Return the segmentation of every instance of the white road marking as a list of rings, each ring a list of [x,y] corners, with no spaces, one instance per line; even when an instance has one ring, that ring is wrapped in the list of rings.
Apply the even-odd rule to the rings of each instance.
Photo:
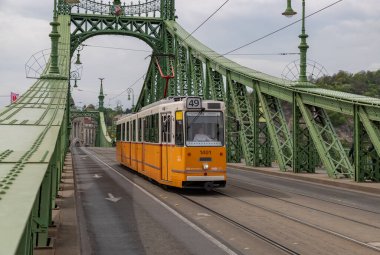
[[[115,203],[122,199],[121,197],[115,197],[110,193],[108,193],[108,197],[106,198],[105,199]]]
[[[92,153],[85,149],[82,150],[86,151],[92,157],[102,163],[117,174],[144,193],[149,197],[166,209],[195,230],[202,235],[208,240],[214,244],[225,252],[230,255],[237,255],[237,254],[205,231],[180,214],[170,207],[151,194],[146,190],[140,186],[134,183],[115,169]]]
[[[93,177],[97,179],[102,178],[102,176],[97,174],[96,173]]]

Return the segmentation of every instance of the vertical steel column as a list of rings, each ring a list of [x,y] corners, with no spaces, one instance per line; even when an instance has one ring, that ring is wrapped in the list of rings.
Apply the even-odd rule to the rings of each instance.
[[[278,99],[271,96],[265,95],[261,92],[260,86],[256,86],[257,94],[266,120],[268,125],[267,125],[273,148],[281,171],[286,171],[288,166],[291,166],[293,158],[293,148],[292,141],[290,137],[285,118],[283,113],[282,108]]]
[[[234,163],[240,163],[243,156],[242,152],[242,148],[240,140],[240,132],[239,122],[236,118],[237,115],[236,112],[232,97],[231,87],[227,80],[226,93],[226,129],[227,135],[226,133],[227,142],[226,140],[227,156],[227,162]]]
[[[308,130],[307,126],[297,105],[297,97],[299,97],[299,93],[293,92],[292,113],[293,111],[293,130],[292,134],[293,138],[293,160],[292,164],[293,168],[293,172],[298,173],[304,171],[314,173],[316,165],[316,151],[312,140]]]
[[[361,166],[360,153],[361,146],[360,135],[362,133],[360,120],[359,113],[359,107],[358,105],[354,105],[354,129],[353,150],[353,155],[354,167],[355,171],[354,174],[354,178],[356,182],[359,182],[364,180],[364,173],[362,176],[360,169]]]
[[[228,71],[227,76],[227,86],[229,86],[229,92],[231,96],[234,107],[236,119],[239,121],[241,131],[239,132],[240,138],[240,142],[245,160],[246,165],[257,165],[257,153],[258,155],[257,146],[258,142],[255,138],[255,133],[256,133],[254,120],[253,118],[252,109],[250,105],[246,87],[239,83],[232,81],[231,75]]]
[[[190,55],[190,72],[192,87],[192,95],[203,97],[204,94],[203,89],[205,83],[204,78],[203,63],[197,58],[192,55]]]
[[[297,96],[297,104],[307,125],[316,148],[321,160],[327,171],[330,177],[337,177],[338,175],[353,176],[353,168],[349,161],[348,157],[345,152],[332,125],[330,120],[324,109],[304,105],[301,98]]]
[[[210,91],[210,95],[213,100],[225,101],[225,97],[224,86],[223,78],[221,74],[211,69],[209,72],[209,78],[208,76],[210,87],[209,86]]]
[[[212,79],[211,78],[210,79],[212,70],[211,68],[209,60],[207,58],[206,63],[206,77],[203,89],[203,98],[206,99],[211,99],[211,93],[210,88],[211,84],[210,84]]]
[[[253,107],[254,118],[256,129],[255,135],[257,143],[257,150],[259,153],[257,156],[257,166],[264,166],[271,167],[274,159],[272,153],[272,147],[269,135],[267,122],[264,115],[256,90],[253,91],[254,94]],[[256,84],[253,86],[257,86],[260,84]]]
[[[176,73],[177,87],[175,90],[176,91],[176,95],[184,96],[189,94],[188,87],[189,87],[188,82],[189,84],[187,71],[188,69],[187,64],[188,54],[187,56],[187,51],[185,47],[177,44],[176,51],[176,65],[177,69]]]
[[[367,162],[362,162],[361,167],[364,165],[368,165],[363,174],[361,173],[362,180],[380,181],[380,132],[379,123],[374,122],[369,119],[368,115],[363,107],[359,107],[358,112],[363,127],[363,133],[369,138],[368,145],[365,149],[362,143],[361,153],[367,156],[363,157],[358,156],[363,160],[364,157]],[[361,140],[363,144],[364,139],[362,135]]]

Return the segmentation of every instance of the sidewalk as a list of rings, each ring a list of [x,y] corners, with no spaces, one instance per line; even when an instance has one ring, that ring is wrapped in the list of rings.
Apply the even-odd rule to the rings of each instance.
[[[359,191],[364,192],[371,193],[375,195],[380,195],[380,183],[367,182],[359,183],[354,182],[352,179],[338,179],[330,178],[325,171],[321,170],[317,170],[316,173],[302,173],[284,172],[280,171],[278,167],[255,167],[247,166],[242,163],[228,163],[227,166],[230,167],[266,174],[286,178],[290,178],[315,183],[327,185]]]
[[[49,231],[50,243],[49,247],[38,248],[34,250],[34,254],[39,255],[80,255],[77,221],[75,194],[74,174],[73,170],[71,154],[69,152],[66,156],[62,173],[60,188],[56,202],[57,207],[51,211],[54,225],[49,227]]]

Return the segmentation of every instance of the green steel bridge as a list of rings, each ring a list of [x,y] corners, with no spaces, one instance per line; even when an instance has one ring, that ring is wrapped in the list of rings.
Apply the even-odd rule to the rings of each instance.
[[[86,39],[99,35],[121,35],[135,37],[144,41],[152,48],[153,54],[135,110],[163,98],[167,80],[167,95],[189,95],[225,101],[228,109],[227,124],[228,162],[242,162],[254,166],[271,166],[275,162],[280,171],[307,172],[313,173],[321,164],[331,178],[349,177],[358,182],[380,180],[380,99],[323,89],[303,79],[295,82],[284,80],[240,65],[215,52],[194,38],[175,21],[175,0],[144,0],[137,4],[125,5],[116,0],[112,3],[87,0],[54,0],[54,18],[50,35],[52,46],[50,60],[41,77],[17,102],[0,110],[0,254],[33,254],[33,248],[46,246],[48,241],[48,228],[52,218],[50,209],[54,208],[65,156],[68,149],[71,120],[76,117],[85,116],[98,120],[97,146],[111,146],[111,140],[107,135],[102,107],[96,112],[85,113],[70,110],[70,61],[75,51]],[[353,160],[350,160],[327,114],[332,111],[353,117],[354,133]],[[174,68],[176,76],[172,79],[162,79],[158,66],[168,75]],[[286,102],[292,107],[292,115],[290,119],[285,116],[282,105]],[[251,96],[248,91],[253,91]]]

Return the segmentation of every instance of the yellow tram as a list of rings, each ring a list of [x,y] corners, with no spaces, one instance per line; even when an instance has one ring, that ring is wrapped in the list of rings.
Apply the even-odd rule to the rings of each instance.
[[[170,97],[142,108],[138,113],[125,115],[117,121],[116,150],[116,158],[119,163],[152,179],[161,184],[183,188],[204,188],[208,190],[214,187],[224,187],[226,183],[226,158],[224,118],[225,106],[221,101],[203,100],[199,97]]]

